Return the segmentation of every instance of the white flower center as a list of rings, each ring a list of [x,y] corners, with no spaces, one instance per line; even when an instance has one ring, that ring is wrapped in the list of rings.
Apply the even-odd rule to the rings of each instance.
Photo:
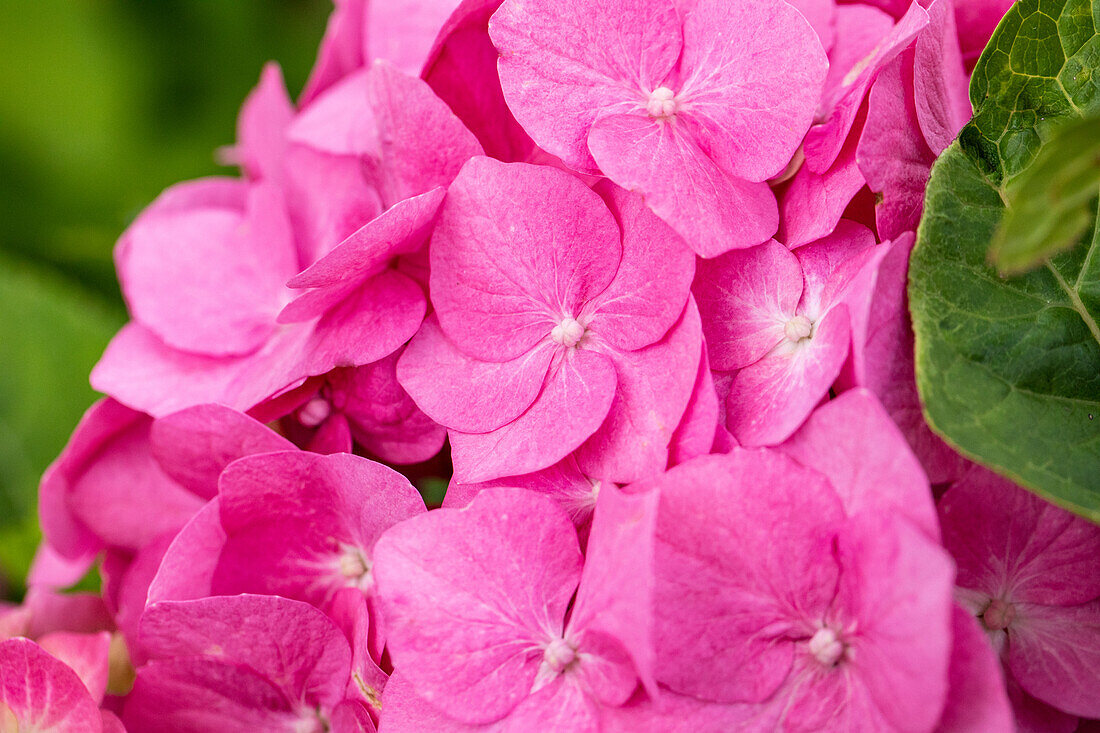
[[[551,338],[557,343],[569,348],[574,347],[580,342],[586,331],[585,327],[578,321],[570,317],[566,317],[557,325],[552,329]]]
[[[675,98],[675,93],[668,87],[661,86],[651,92],[647,103],[646,110],[651,117],[658,118],[666,118],[675,114],[678,108]]]
[[[573,664],[577,657],[575,647],[563,638],[553,639],[546,648],[544,654],[544,664],[555,673],[559,674],[565,671],[569,666]]]
[[[796,315],[785,323],[784,328],[784,332],[787,339],[793,343],[797,343],[804,339],[810,338],[813,330],[813,323],[806,317],[802,315]]]
[[[823,666],[832,667],[838,663],[845,653],[847,647],[838,637],[835,631],[829,628],[819,628],[811,638],[808,645],[810,652]]]
[[[371,564],[360,549],[355,546],[342,544],[341,548],[342,552],[337,559],[337,570],[346,580],[348,587],[356,587],[364,591],[369,590],[372,584],[371,569]]]

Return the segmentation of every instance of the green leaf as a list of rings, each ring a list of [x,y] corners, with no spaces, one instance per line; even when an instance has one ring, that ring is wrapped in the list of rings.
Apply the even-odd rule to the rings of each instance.
[[[37,543],[36,492],[40,474],[63,447],[73,427],[96,396],[87,383],[87,373],[122,320],[122,314],[105,307],[76,284],[0,256],[0,374],[0,582],[7,596],[19,588]]]
[[[1002,274],[1018,274],[1041,266],[1045,260],[1080,243],[1085,235],[1090,233],[1100,186],[1100,120],[1086,117],[1059,128],[1041,149],[1034,162],[1006,187],[1007,210],[996,231],[990,249],[990,259]]]
[[[976,115],[934,166],[910,268],[910,306],[914,323],[918,385],[929,424],[961,452],[1025,485],[1048,499],[1100,522],[1100,253],[1093,205],[1085,224],[1091,236],[1086,245],[1059,254],[1034,271],[1012,278],[1001,277],[986,258],[1014,188],[1025,185],[1030,166],[1044,164],[1046,145],[1060,125],[1100,113],[1100,2],[1094,7],[1090,0],[1020,0],[1004,17],[974,70],[970,92]]]

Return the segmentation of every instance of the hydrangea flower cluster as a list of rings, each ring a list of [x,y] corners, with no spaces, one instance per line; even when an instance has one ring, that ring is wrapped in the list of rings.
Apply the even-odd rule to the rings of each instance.
[[[91,375],[106,398],[91,408],[41,483],[42,544],[25,602],[0,616],[0,729],[93,731],[583,731],[1071,731],[1100,715],[1100,530],[954,454],[923,422],[915,384],[904,282],[930,165],[968,119],[968,70],[1009,0],[337,0],[311,79],[295,103],[272,64],[243,106],[231,159],[242,173],[172,186],[132,223],[115,249],[118,274],[131,316]],[[450,478],[442,507],[427,506],[413,483],[429,475]],[[102,594],[62,594],[96,562],[103,580]]]

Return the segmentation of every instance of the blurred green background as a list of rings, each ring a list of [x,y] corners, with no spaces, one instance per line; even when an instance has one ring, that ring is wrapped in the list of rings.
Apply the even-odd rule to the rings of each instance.
[[[214,162],[215,148],[233,142],[237,110],[269,58],[281,62],[292,94],[297,94],[309,73],[331,4],[326,0],[0,0],[0,461],[0,597],[17,598],[38,537],[34,498],[40,473],[59,452],[82,413],[97,398],[86,382],[89,370],[126,316],[114,276],[110,250],[127,223],[163,189],[174,182],[225,171]]]

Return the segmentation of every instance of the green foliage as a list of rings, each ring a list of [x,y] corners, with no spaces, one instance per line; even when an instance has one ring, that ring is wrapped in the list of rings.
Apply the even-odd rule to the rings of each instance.
[[[1090,235],[1100,187],[1100,120],[1086,117],[1059,128],[1041,149],[1034,162],[1008,185],[1005,190],[1007,209],[996,231],[990,249],[990,259],[1002,274],[1018,274],[1038,267],[1047,259],[1080,243],[1086,234]]]
[[[1027,176],[1048,159],[1047,145],[1060,125],[1100,113],[1100,10],[1088,0],[1020,0],[1006,15],[975,68],[970,91],[976,115],[934,166],[910,271],[910,302],[916,336],[917,380],[929,423],[959,450],[1070,509],[1100,522],[1100,285],[1100,238],[1092,204],[1085,224],[1089,236],[1086,245],[1058,254],[1034,271],[1013,278],[1002,278],[987,260],[987,252],[1017,187],[1027,186]]]
[[[155,0],[13,0],[0,7],[0,133],[0,563],[0,596],[16,597],[36,542],[35,493],[40,473],[62,448],[81,414],[95,398],[86,377],[110,336],[125,318],[111,261],[113,243],[134,215],[166,187],[178,181],[227,171],[215,163],[214,150],[233,141],[238,106],[258,79],[264,61],[279,60],[292,93],[304,85],[331,6],[330,0]]]

